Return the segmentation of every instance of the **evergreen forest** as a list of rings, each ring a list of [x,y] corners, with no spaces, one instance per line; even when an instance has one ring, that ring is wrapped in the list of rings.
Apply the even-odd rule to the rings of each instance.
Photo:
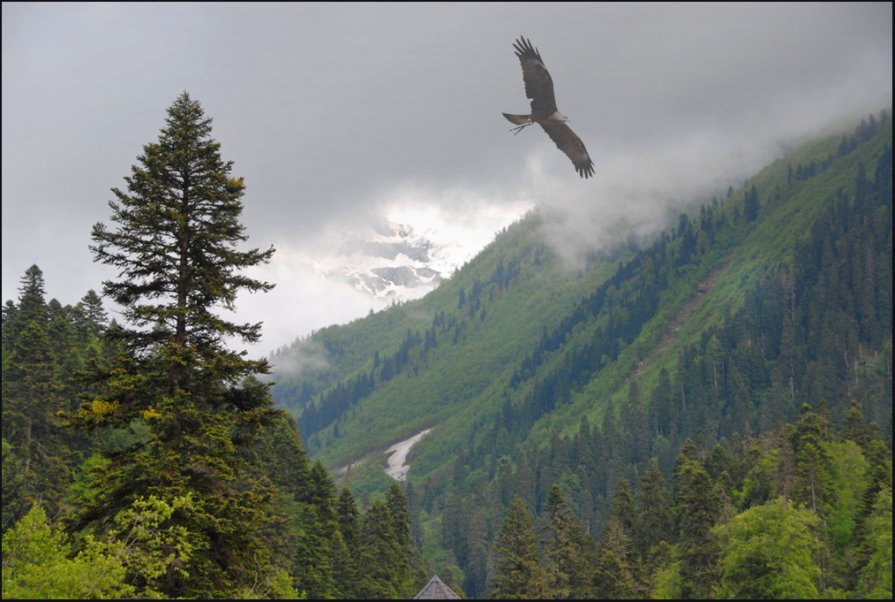
[[[240,220],[245,184],[225,159],[201,104],[184,91],[169,107],[158,140],[148,143],[86,240],[96,261],[114,267],[119,275],[67,304],[48,297],[41,267],[25,268],[17,297],[2,309],[2,594],[4,598],[186,598],[411,599],[435,574],[465,598],[892,598],[892,120],[887,110],[796,148],[739,185],[700,200],[650,238],[625,237],[570,268],[543,240],[550,212],[533,211],[497,235],[492,243],[426,297],[313,333],[261,360],[228,349],[227,340],[257,341],[263,325],[228,321],[239,291],[263,293],[274,286],[244,272],[275,257],[275,248],[253,248]],[[431,428],[410,451],[407,480],[394,481],[383,471],[389,446]],[[297,371],[290,364],[311,355],[320,359]]]

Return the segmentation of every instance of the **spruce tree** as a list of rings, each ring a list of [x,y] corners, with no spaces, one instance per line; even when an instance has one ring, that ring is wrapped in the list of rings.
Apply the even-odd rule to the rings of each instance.
[[[42,270],[36,265],[32,265],[26,271],[20,282],[20,292],[19,303],[15,315],[15,319],[4,333],[4,343],[8,345],[14,344],[17,335],[21,333],[30,322],[36,321],[45,327],[48,317],[48,309],[45,297],[45,284]]]
[[[100,478],[101,494],[79,514],[75,527],[93,525],[100,530],[151,497],[177,509],[160,524],[159,550],[148,551],[166,557],[165,549],[189,547],[190,555],[168,563],[160,573],[141,573],[138,567],[130,567],[129,580],[139,588],[173,597],[226,597],[264,594],[273,577],[261,536],[271,491],[246,477],[246,461],[240,453],[276,414],[267,387],[254,377],[269,372],[266,360],[249,360],[224,346],[225,337],[254,343],[260,336],[260,324],[240,324],[223,319],[219,310],[232,310],[239,291],[268,291],[273,285],[244,276],[240,271],[268,261],[274,250],[240,249],[247,238],[240,220],[244,181],[230,176],[232,164],[220,158],[220,144],[211,138],[211,123],[199,103],[184,92],[173,102],[157,142],[147,144],[126,179],[126,190],[111,189],[117,199],[111,202],[113,228],[98,222],[92,230],[94,260],[118,268],[118,279],[104,282],[103,293],[121,306],[126,325],[109,328],[105,334],[123,349],[104,375],[105,389],[69,417],[72,424],[87,429],[143,423],[148,429],[146,437],[108,455],[110,462]]]
[[[354,599],[359,597],[358,590],[358,581],[361,569],[359,565],[360,547],[360,532],[361,526],[356,501],[350,490],[346,487],[340,490],[336,505],[337,517],[340,535],[344,544],[344,554],[335,558],[334,572],[336,576],[339,597],[346,599]]]
[[[824,443],[832,439],[829,423],[821,413],[813,411],[806,402],[801,409],[801,414],[795,426],[789,428],[789,436],[795,460],[795,499],[806,503],[816,512],[826,493],[827,482],[829,477],[829,459]]]
[[[394,531],[394,521],[386,502],[376,498],[372,503],[363,518],[360,536],[360,567],[358,585],[358,593],[361,598],[378,599],[393,599],[413,595],[407,590],[409,585],[409,570],[404,552]]]
[[[496,561],[495,571],[493,576],[491,597],[501,599],[513,598],[536,599],[550,595],[546,590],[546,578],[544,570],[539,563],[535,537],[533,531],[532,519],[521,498],[515,497],[507,511],[502,528],[494,546]]]
[[[639,554],[645,559],[650,559],[652,551],[662,540],[670,542],[673,538],[672,531],[671,500],[663,477],[656,460],[652,458],[649,462],[646,471],[640,481],[636,497],[636,506],[637,518],[633,535],[634,543]]]
[[[677,530],[678,557],[681,562],[681,597],[690,599],[709,597],[717,577],[716,557],[717,553],[717,544],[711,531],[719,516],[721,503],[713,482],[701,463],[694,458],[695,447],[689,439],[685,443],[676,463],[674,473],[674,520]]]
[[[546,572],[548,589],[552,597],[560,599],[578,599],[591,597],[592,593],[589,581],[588,567],[591,561],[591,541],[569,507],[558,485],[553,483],[545,511],[548,519],[547,528],[546,553],[547,565]]]
[[[101,334],[107,325],[108,321],[107,315],[102,305],[102,301],[97,293],[92,288],[82,298],[79,304],[82,308],[86,329],[92,336],[97,337]]]
[[[56,379],[50,340],[43,322],[35,318],[29,322],[18,336],[10,354],[8,369],[4,371],[3,395],[3,437],[11,446],[10,452],[18,459],[17,466],[20,470],[18,496],[4,495],[4,529],[22,517],[34,502],[42,501],[54,517],[59,510],[59,504],[69,477],[69,471],[65,463],[68,453],[62,443],[62,430],[55,415],[61,406],[60,392],[62,387]]]

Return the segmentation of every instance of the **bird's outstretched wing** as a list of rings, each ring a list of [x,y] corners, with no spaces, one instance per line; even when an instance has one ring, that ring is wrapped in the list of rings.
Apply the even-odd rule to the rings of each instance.
[[[573,132],[569,126],[562,122],[549,122],[540,124],[544,130],[557,146],[561,150],[570,158],[577,172],[584,178],[588,178],[594,174],[594,165],[581,139]]]
[[[553,115],[557,110],[554,94],[552,79],[537,50],[532,46],[530,41],[521,36],[514,44],[515,52],[520,61],[523,73],[524,86],[527,98],[531,99],[531,112],[546,116]]]

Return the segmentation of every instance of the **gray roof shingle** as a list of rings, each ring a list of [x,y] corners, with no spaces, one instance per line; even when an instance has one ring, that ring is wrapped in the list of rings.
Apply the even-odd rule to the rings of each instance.
[[[437,599],[441,600],[448,599],[460,599],[460,597],[449,587],[441,581],[436,574],[429,582],[413,599]]]

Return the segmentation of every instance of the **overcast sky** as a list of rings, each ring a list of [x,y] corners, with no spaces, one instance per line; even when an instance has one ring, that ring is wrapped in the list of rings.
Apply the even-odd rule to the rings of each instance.
[[[91,260],[90,226],[110,218],[111,187],[121,187],[144,144],[156,141],[168,107],[184,89],[205,108],[224,159],[235,161],[233,174],[246,178],[243,221],[253,247],[277,246],[273,262],[257,273],[278,284],[272,293],[243,300],[239,318],[265,321],[262,354],[326,325],[366,314],[372,301],[312,273],[314,255],[328,253],[339,228],[370,215],[425,220],[417,226],[467,229],[470,254],[489,241],[492,233],[534,205],[554,210],[558,218],[549,238],[571,260],[582,249],[630,228],[647,232],[699,193],[736,183],[806,136],[892,104],[892,3],[655,4],[507,3],[483,4],[52,4],[2,3],[2,300],[17,299],[20,278],[32,263],[44,270],[48,297],[72,304],[114,273]],[[533,127],[514,137],[500,112],[525,113],[528,105],[512,43],[521,33],[532,40],[553,76],[558,105],[596,163],[596,177],[583,181],[544,133]]]

